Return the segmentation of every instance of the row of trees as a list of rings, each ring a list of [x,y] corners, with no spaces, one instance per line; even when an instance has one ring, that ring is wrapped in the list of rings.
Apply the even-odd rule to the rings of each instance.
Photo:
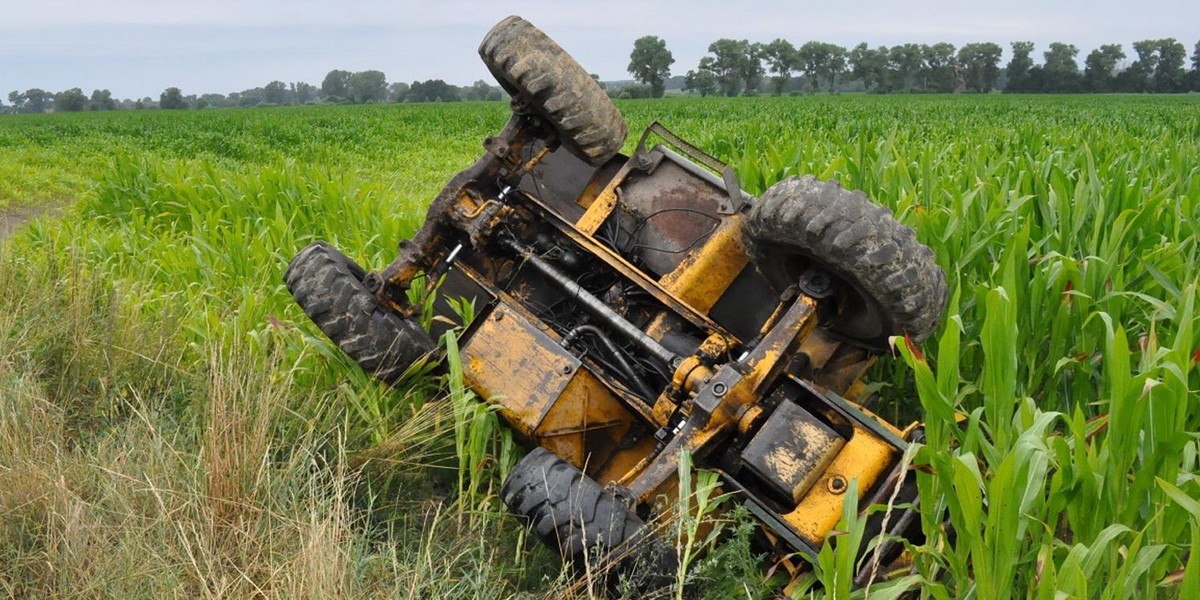
[[[1001,47],[993,43],[971,43],[958,48],[948,42],[930,45],[910,43],[891,47],[882,46],[874,48],[862,43],[850,50],[828,42],[810,41],[798,47],[784,39],[777,39],[767,44],[752,43],[747,40],[720,39],[712,43],[696,69],[688,71],[684,79],[684,91],[693,91],[702,95],[719,94],[727,96],[758,94],[769,73],[769,91],[777,95],[791,91],[837,91],[847,78],[856,80],[866,92],[955,92],[968,90],[987,94],[995,88],[1000,71]]]
[[[94,90],[89,98],[80,88],[73,88],[56,93],[48,92],[38,88],[33,88],[23,92],[13,91],[8,94],[8,101],[12,106],[14,112],[43,112],[51,108],[67,111],[98,110],[115,110],[118,106],[118,102],[114,100],[109,90]],[[3,112],[2,102],[0,104],[0,112]]]
[[[506,96],[500,88],[479,80],[470,86],[461,87],[452,85],[440,79],[417,81],[410,83],[396,82],[389,85],[383,72],[377,71],[366,71],[354,73],[335,69],[327,74],[319,89],[319,97],[322,102],[361,104],[367,103],[432,102],[451,102],[462,101],[501,100]]]
[[[1025,41],[1011,43],[1011,60],[1001,68],[1002,47],[992,42],[970,43],[959,48],[947,43],[871,47],[863,42],[851,49],[825,42],[809,41],[798,47],[783,38],[766,44],[722,38],[709,45],[707,55],[683,77],[683,91],[704,95],[752,95],[764,90],[776,94],[804,91],[859,89],[870,92],[989,92],[1000,87],[1007,92],[1139,92],[1173,93],[1200,90],[1200,41],[1192,51],[1190,72],[1185,70],[1186,46],[1172,38],[1134,42],[1134,57],[1127,56],[1120,44],[1105,44],[1087,54],[1082,71],[1077,61],[1080,51],[1076,46],[1054,41],[1042,55],[1042,64],[1034,63],[1035,44]],[[0,113],[158,108],[173,109],[314,104],[318,103],[449,102],[464,100],[500,100],[506,96],[500,88],[481,80],[462,88],[439,79],[389,84],[383,72],[332,70],[318,87],[308,83],[273,81],[263,86],[226,94],[184,95],[178,87],[167,88],[156,101],[151,98],[115,100],[109,90],[97,89],[88,96],[78,87],[54,93],[36,88],[8,93],[8,107],[0,101]],[[663,40],[653,35],[636,39],[627,69],[642,86],[628,86],[611,92],[622,97],[663,97],[675,59]]]
[[[874,48],[863,42],[851,49],[827,42],[809,41],[798,47],[783,38],[764,44],[745,40],[719,39],[708,46],[708,54],[683,78],[683,91],[709,95],[753,95],[767,90],[777,95],[787,92],[827,90],[832,93],[846,87],[872,92],[988,92],[1001,87],[1008,92],[1150,92],[1165,93],[1200,91],[1200,41],[1196,44],[1190,72],[1184,70],[1186,47],[1173,38],[1139,41],[1133,45],[1137,58],[1130,64],[1120,44],[1104,45],[1088,54],[1083,72],[1077,63],[1078,47],[1055,41],[1043,54],[1044,64],[1033,63],[1033,42],[1012,42],[1012,59],[1001,68],[1002,47],[992,42],[969,43],[959,48],[946,42],[929,45],[912,43]],[[635,41],[628,71],[648,89],[646,95],[662,97],[674,59],[663,39],[647,35]]]
[[[1120,44],[1107,44],[1093,50],[1085,57],[1084,68],[1081,72],[1077,60],[1079,49],[1073,45],[1055,42],[1043,53],[1044,61],[1042,65],[1035,65],[1031,57],[1035,47],[1032,42],[1012,42],[1012,58],[1007,66],[1007,84],[1005,92],[1051,92],[1062,93],[1085,92],[1142,92],[1173,93],[1189,91],[1200,91],[1200,41],[1196,45],[1192,57],[1192,71],[1185,72],[1184,66],[1187,56],[1185,46],[1173,38],[1158,40],[1143,40],[1132,44],[1137,58],[1128,64],[1124,62],[1127,56]]]
[[[444,102],[482,100],[499,100],[505,97],[501,89],[481,80],[464,87],[455,86],[440,79],[421,81],[388,83],[383,72],[375,70],[356,72],[333,70],[328,73],[319,87],[305,82],[286,83],[281,81],[273,81],[263,86],[226,94],[185,95],[179,87],[170,87],[163,91],[157,101],[152,98],[114,100],[109,90],[94,90],[89,99],[79,87],[55,93],[35,88],[24,92],[14,91],[8,94],[9,106],[0,105],[0,112],[38,113],[50,111],[110,110],[151,108],[172,109],[202,109],[212,107],[241,107],[314,104],[322,103],[354,104],[396,102]]]

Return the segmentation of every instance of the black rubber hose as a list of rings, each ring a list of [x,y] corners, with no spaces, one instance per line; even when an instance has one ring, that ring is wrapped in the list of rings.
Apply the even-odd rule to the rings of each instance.
[[[590,334],[597,338],[608,351],[612,358],[637,390],[644,398],[646,402],[652,404],[657,397],[645,381],[640,378],[613,342],[597,327],[593,325],[581,325],[574,328],[565,335],[562,341],[562,347],[569,347],[581,334],[586,333]]]

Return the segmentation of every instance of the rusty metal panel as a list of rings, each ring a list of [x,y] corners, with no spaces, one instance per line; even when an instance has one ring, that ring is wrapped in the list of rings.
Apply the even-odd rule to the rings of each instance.
[[[499,306],[484,318],[464,342],[462,353],[465,377],[473,390],[497,406],[502,417],[524,437],[533,443],[546,447],[577,467],[597,469],[606,463],[636,418],[604,383],[523,314],[506,306]]]
[[[585,252],[601,260],[674,312],[699,328],[724,335],[729,335],[723,327],[664,289],[657,280],[650,277],[612,249],[585,233],[587,230],[563,221],[560,215],[547,207],[535,198],[530,198],[533,205],[539,208],[539,214],[551,225]],[[591,206],[595,207],[602,200],[598,200]],[[585,214],[580,223],[588,218]]]
[[[489,314],[462,347],[464,375],[473,389],[490,402],[500,405],[500,410],[505,419],[523,435],[530,438],[571,381],[580,365],[579,360],[560,347],[556,342],[517,312],[500,305]]]
[[[822,475],[845,444],[845,440],[831,428],[806,410],[790,401],[783,401],[775,410],[743,451],[742,458],[744,463],[783,497],[795,502],[802,498]]]
[[[650,175],[632,174],[621,187],[621,200],[625,207],[633,211],[636,221],[633,227],[636,232],[631,240],[623,244],[642,259],[649,270],[660,276],[674,270],[689,252],[699,248],[723,221],[718,208],[728,201],[728,193],[702,178],[696,176],[671,160],[661,160]]]
[[[606,462],[634,421],[634,416],[586,366],[577,371],[564,391],[561,399],[551,407],[534,433],[539,444],[552,450],[561,457],[587,472],[594,471]]]
[[[576,221],[584,212],[584,208],[577,203],[577,199],[584,194],[598,169],[591,166],[571,153],[564,147],[560,146],[557,150],[547,155],[521,180],[520,190],[537,197],[569,221]],[[618,161],[615,157],[610,163]]]

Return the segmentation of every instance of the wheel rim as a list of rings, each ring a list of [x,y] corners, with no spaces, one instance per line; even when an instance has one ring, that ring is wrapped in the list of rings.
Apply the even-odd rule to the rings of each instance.
[[[820,325],[840,337],[856,344],[873,348],[885,346],[891,323],[881,305],[862,289],[861,284],[832,265],[790,249],[775,246],[767,250],[772,259],[771,264],[760,267],[771,284],[781,291],[797,283],[804,272],[813,269],[818,269],[829,274],[833,281],[833,292],[830,297],[834,304],[833,318]]]

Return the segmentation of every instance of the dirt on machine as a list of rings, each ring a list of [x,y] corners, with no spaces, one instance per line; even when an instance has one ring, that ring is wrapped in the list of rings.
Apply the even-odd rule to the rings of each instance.
[[[722,490],[758,522],[756,545],[796,576],[833,536],[851,492],[868,526],[857,562],[859,583],[905,569],[905,543],[922,540],[914,475],[902,459],[908,445],[921,436],[918,424],[899,428],[867,410],[863,374],[878,357],[888,357],[891,336],[922,340],[935,329],[946,303],[945,275],[911,230],[862,193],[810,177],[785,179],[756,198],[742,191],[732,169],[655,122],[626,156],[627,124],[600,84],[543,32],[520,17],[508,17],[485,35],[478,54],[512,99],[512,115],[501,131],[483,141],[482,156],[451,179],[431,204],[425,222],[392,263],[376,271],[361,267],[326,243],[317,242],[293,258],[284,277],[293,297],[320,329],[366,371],[391,384],[419,360],[443,360],[434,341],[457,316],[453,308],[462,298],[474,303],[476,316],[458,335],[458,351],[466,384],[496,411],[529,450],[502,487],[502,500],[540,539],[579,567],[603,564],[606,572],[631,577],[645,590],[674,575],[674,541],[654,527],[657,517],[677,503],[681,456],[718,476]],[[421,328],[409,288],[438,281],[433,332]]]

